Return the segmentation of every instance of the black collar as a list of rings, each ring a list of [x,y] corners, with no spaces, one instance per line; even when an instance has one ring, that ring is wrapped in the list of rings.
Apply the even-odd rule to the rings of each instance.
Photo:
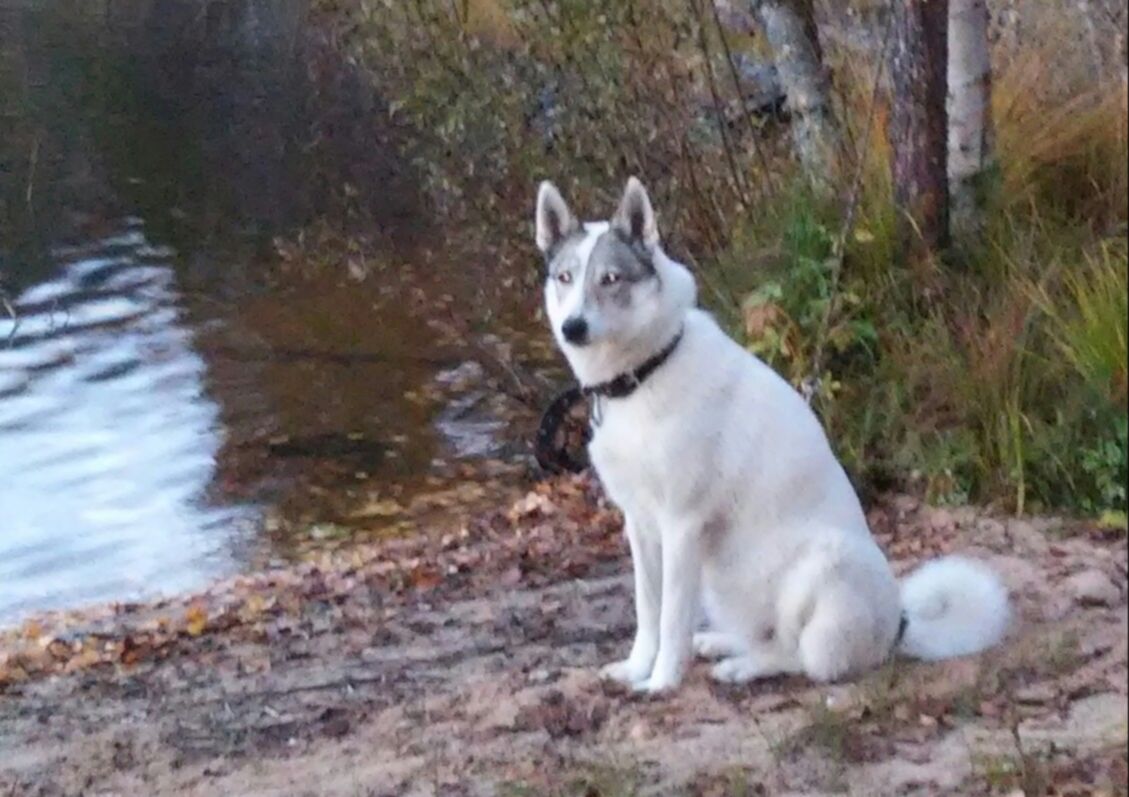
[[[581,386],[581,392],[588,397],[624,398],[631,395],[642,383],[668,359],[678,345],[683,335],[683,329],[680,329],[673,339],[661,350],[633,370],[622,373],[610,380],[590,386]]]

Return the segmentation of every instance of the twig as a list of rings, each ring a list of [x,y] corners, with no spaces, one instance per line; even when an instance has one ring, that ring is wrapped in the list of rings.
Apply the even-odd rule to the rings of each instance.
[[[838,290],[845,254],[846,242],[853,228],[860,196],[865,159],[864,149],[871,137],[882,76],[886,64],[894,17],[893,13],[889,13],[883,37],[879,61],[875,73],[864,135],[856,148],[855,172],[851,184],[843,222],[832,248],[832,270],[829,296],[816,338],[816,348],[811,361],[810,374],[801,387],[806,400],[811,405],[820,379],[827,335],[832,315],[837,306]]]
[[[688,178],[690,188],[700,205],[704,207],[710,204],[703,195],[696,176],[696,160],[691,150],[691,145],[684,134],[680,141],[679,153],[685,173]],[[707,215],[708,228],[703,231],[709,236],[711,248],[716,250],[721,248],[721,243],[725,237],[719,219],[716,214],[716,209],[711,207],[710,210],[714,211],[712,215]]]
[[[738,197],[743,207],[747,209],[750,205],[743,177],[738,167],[735,154],[726,127],[722,105],[712,65],[712,54],[709,48],[706,30],[702,20],[701,10],[697,0],[687,0],[697,22],[699,37],[699,45],[701,49],[705,66],[705,70],[715,112],[719,115],[719,128],[725,153],[733,178]]]
[[[753,141],[753,146],[773,194],[779,190],[760,141],[757,137],[755,127],[752,116],[741,92],[740,78],[733,60],[732,52],[728,42],[716,3],[711,0],[710,5],[718,32],[720,41],[739,100],[739,104],[745,119],[747,129]]]
[[[25,191],[25,202],[28,210],[32,211],[32,204],[34,188],[34,182],[38,160],[40,143],[38,135],[33,140],[29,160],[29,168],[27,185]]]
[[[507,396],[532,409],[541,410],[540,404],[545,400],[547,386],[544,381],[531,374],[523,376],[513,364],[470,335],[465,334],[461,337],[467,345],[481,356],[488,368],[492,365],[495,370],[505,376],[512,384],[511,390],[500,388]],[[452,329],[459,330],[461,325],[452,308],[448,308],[449,322]]]
[[[354,685],[371,684],[383,685],[400,673],[384,672],[380,673],[357,675],[348,675],[332,680],[301,684],[281,689],[270,689],[241,692],[237,694],[231,693],[202,701],[208,703],[222,702],[226,705],[233,699],[266,699],[279,698],[306,692],[340,689],[351,689]],[[487,656],[511,650],[511,645],[496,643],[489,645],[481,645],[470,651],[470,655]]]
[[[9,299],[4,289],[0,286],[0,304],[9,316],[13,323],[12,327],[5,339],[5,343],[10,343],[14,337],[20,325],[20,318],[14,306]]]

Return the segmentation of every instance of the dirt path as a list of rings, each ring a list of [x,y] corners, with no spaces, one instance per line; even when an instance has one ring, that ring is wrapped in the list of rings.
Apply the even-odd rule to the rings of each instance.
[[[697,665],[678,694],[657,700],[630,696],[594,679],[593,668],[623,652],[631,634],[630,586],[614,520],[582,482],[572,481],[565,495],[543,490],[484,527],[363,557],[333,572],[326,566],[233,585],[209,597],[119,610],[111,617],[36,623],[1,639],[0,680],[0,795],[111,794],[289,795],[630,794],[1020,794],[1124,794],[1126,790],[1126,548],[1123,536],[1052,522],[998,521],[971,512],[921,509],[903,498],[871,513],[872,524],[901,569],[937,550],[963,550],[989,558],[1005,575],[1018,604],[1019,622],[1006,647],[984,656],[929,666],[899,662],[854,684],[815,688],[800,679],[779,679],[748,687],[718,687]],[[80,651],[91,637],[117,660],[111,664]],[[428,577],[423,562],[443,567],[443,578]],[[56,652],[35,665],[30,649]]]

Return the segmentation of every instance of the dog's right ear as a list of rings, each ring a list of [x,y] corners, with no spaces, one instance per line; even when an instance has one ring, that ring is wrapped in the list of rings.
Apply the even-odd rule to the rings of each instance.
[[[539,187],[535,215],[536,243],[542,254],[547,254],[565,238],[577,230],[578,224],[557,188],[550,181],[542,181]]]

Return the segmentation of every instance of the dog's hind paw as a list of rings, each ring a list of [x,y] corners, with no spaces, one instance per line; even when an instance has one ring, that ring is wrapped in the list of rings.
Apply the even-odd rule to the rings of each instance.
[[[635,688],[646,683],[650,675],[650,665],[641,665],[630,658],[604,666],[600,671],[600,676],[605,679],[610,680]]]
[[[693,634],[693,648],[696,655],[701,658],[708,659],[720,659],[735,656],[742,652],[742,647],[738,639],[730,635],[714,631],[704,631]]]
[[[779,674],[780,669],[768,667],[762,662],[751,656],[743,655],[726,658],[714,665],[711,671],[712,677],[719,682],[736,684],[745,683],[760,678],[764,678]]]

